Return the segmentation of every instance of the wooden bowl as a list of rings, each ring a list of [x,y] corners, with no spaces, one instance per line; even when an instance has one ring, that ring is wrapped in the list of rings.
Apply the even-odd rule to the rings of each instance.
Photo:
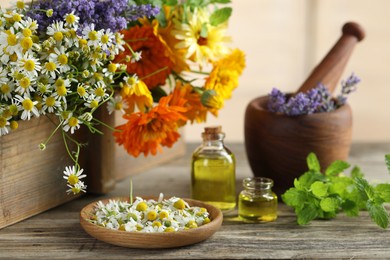
[[[308,170],[306,162],[306,158],[309,153],[313,152],[318,156],[322,170],[335,160],[347,160],[350,148],[352,131],[352,113],[349,105],[347,104],[331,112],[306,115],[292,117],[269,112],[266,107],[268,100],[268,96],[263,96],[253,100],[248,104],[245,114],[245,144],[248,160],[254,176],[268,177],[274,180],[274,191],[279,195],[283,193],[289,188],[293,186],[294,179],[298,177]]]
[[[80,224],[87,233],[99,240],[115,245],[132,248],[171,248],[184,246],[197,243],[207,239],[215,233],[221,226],[223,219],[222,212],[217,208],[211,205],[199,201],[188,199],[183,199],[191,206],[205,207],[210,214],[210,222],[197,228],[173,232],[159,233],[132,232],[117,230],[113,230],[93,224],[88,221],[93,214],[97,202],[90,203],[81,210],[80,215]],[[110,198],[116,200],[127,201],[130,199],[123,197],[116,198]],[[102,200],[105,205],[110,199]]]

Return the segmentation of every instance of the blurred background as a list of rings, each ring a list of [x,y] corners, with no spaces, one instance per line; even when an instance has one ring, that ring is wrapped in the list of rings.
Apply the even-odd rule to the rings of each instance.
[[[296,91],[314,68],[322,59],[341,36],[341,29],[345,22],[352,21],[359,23],[366,30],[366,38],[357,44],[341,79],[345,79],[353,72],[358,75],[361,79],[357,92],[351,94],[349,100],[353,113],[353,141],[370,141],[375,142],[390,141],[390,14],[390,1],[386,0],[369,1],[365,0],[330,0],[324,1],[313,0],[232,0],[233,12],[229,26],[229,34],[233,39],[232,46],[241,48],[246,54],[247,66],[240,80],[240,85],[233,93],[232,99],[227,102],[217,118],[209,117],[206,124],[190,125],[185,128],[185,140],[199,142],[203,126],[221,124],[226,134],[225,141],[235,141],[240,142],[244,140],[244,115],[247,104],[256,97],[268,94],[274,86],[284,91]],[[340,87],[334,93],[339,94]]]
[[[245,51],[247,65],[241,78],[239,87],[234,91],[232,99],[227,101],[224,108],[220,112],[218,118],[209,115],[207,123],[190,125],[186,126],[184,133],[186,142],[200,142],[203,128],[209,125],[222,125],[226,135],[226,141],[237,142],[244,142],[244,115],[247,104],[256,97],[268,94],[274,86],[286,92],[295,91],[341,36],[341,29],[345,22],[352,21],[359,23],[366,30],[366,38],[356,46],[342,77],[344,80],[353,72],[362,79],[357,92],[351,94],[349,100],[354,116],[353,141],[368,141],[375,142],[390,141],[390,85],[390,27],[390,1],[386,0],[369,1],[365,0],[329,0],[325,1],[313,0],[232,0],[233,14],[230,20],[228,34],[233,38],[232,47],[237,47]],[[0,0],[2,6],[8,6],[12,1]],[[340,87],[335,93],[339,93]]]

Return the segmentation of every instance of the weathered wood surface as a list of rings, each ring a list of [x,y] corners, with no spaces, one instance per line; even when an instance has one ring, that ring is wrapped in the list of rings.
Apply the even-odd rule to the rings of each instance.
[[[176,249],[152,250],[131,249],[115,246],[96,240],[83,231],[79,223],[79,211],[87,204],[93,201],[113,196],[126,196],[128,192],[128,179],[118,183],[115,190],[104,196],[86,196],[16,224],[0,230],[0,259],[26,258],[35,259],[41,258],[46,259],[133,259],[165,259],[234,258],[238,259],[251,258],[368,258],[390,258],[390,230],[382,230],[372,223],[367,213],[363,212],[359,218],[352,218],[341,215],[331,221],[313,221],[309,226],[297,226],[293,211],[281,203],[279,207],[279,217],[276,222],[264,224],[245,224],[238,221],[233,213],[225,218],[220,230],[207,240],[201,243]],[[189,197],[190,177],[190,154],[195,145],[188,145],[186,155],[181,158],[133,177],[134,193],[141,196],[152,195],[156,196],[159,192],[163,192],[166,196],[174,195],[184,197]],[[350,161],[354,165],[359,165],[370,180],[390,181],[390,177],[384,163],[384,154],[390,153],[390,143],[388,144],[353,144]],[[251,175],[242,144],[230,144],[229,146],[237,156],[237,175],[238,191],[242,190],[240,183],[243,178]]]

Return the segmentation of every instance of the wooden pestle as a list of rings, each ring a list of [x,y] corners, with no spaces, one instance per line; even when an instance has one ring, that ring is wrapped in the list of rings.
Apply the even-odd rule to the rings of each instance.
[[[342,31],[342,35],[333,47],[323,59],[319,65],[315,68],[305,82],[301,86],[296,93],[302,92],[306,92],[311,89],[317,87],[320,82],[325,85],[331,93],[334,91],[341,76],[352,53],[353,48],[357,42],[363,40],[365,36],[365,33],[363,29],[359,24],[352,22],[348,22],[343,26]]]

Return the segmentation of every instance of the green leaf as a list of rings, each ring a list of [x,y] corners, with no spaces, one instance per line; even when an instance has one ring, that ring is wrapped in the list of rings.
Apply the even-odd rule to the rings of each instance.
[[[296,210],[297,218],[297,223],[300,225],[304,225],[310,223],[310,221],[314,220],[318,215],[318,212],[316,208],[312,205],[305,205],[302,209],[298,210]]]
[[[354,201],[346,199],[341,205],[341,209],[342,208],[346,215],[351,217],[354,216],[358,216],[359,214],[359,208],[357,204]]]
[[[387,167],[390,174],[390,154],[386,154],[385,157],[386,167],[387,165]]]
[[[178,4],[178,1],[176,0],[165,0],[164,6],[165,5],[170,6],[174,6]]]
[[[390,184],[378,184],[374,189],[385,202],[390,202]]]
[[[351,173],[351,177],[354,178],[363,178],[364,176],[364,174],[362,173],[360,168],[356,166],[352,169]]]
[[[320,172],[321,169],[319,161],[317,157],[314,153],[309,153],[309,155],[307,157],[307,165],[309,169],[310,170],[318,172]]]
[[[335,176],[337,175],[345,170],[350,167],[350,164],[344,161],[338,160],[336,161],[335,161],[326,169],[325,174],[325,175],[330,176]]]
[[[312,183],[310,187],[311,191],[315,196],[320,198],[323,197],[327,196],[328,192],[329,185],[324,183],[320,181],[314,181],[316,182]]]
[[[328,212],[336,212],[339,207],[339,200],[333,197],[325,197],[327,198],[323,198],[320,202],[320,206],[323,211]]]
[[[374,200],[376,195],[374,189],[368,182],[368,181],[362,178],[355,178],[355,183],[358,190],[363,200]]]
[[[373,202],[370,200],[368,201],[367,202],[367,209],[372,220],[379,226],[384,229],[385,229],[388,227],[389,221],[389,215],[388,213],[382,204],[378,204]]]
[[[285,193],[281,195],[281,197],[284,203],[289,206],[296,208],[300,208],[303,207],[304,203],[306,200],[306,196],[305,192],[298,190],[295,188],[290,188],[290,189],[285,192]]]
[[[228,7],[227,7],[216,10],[212,13],[210,17],[210,24],[214,26],[216,26],[228,20],[232,13],[232,8]]]
[[[210,3],[215,4],[213,3],[220,4],[224,4],[231,3],[231,1],[229,0],[211,0]]]
[[[298,180],[300,185],[300,189],[310,189],[310,186],[316,181],[324,181],[327,179],[326,176],[325,176],[318,172],[309,171],[300,176]]]

